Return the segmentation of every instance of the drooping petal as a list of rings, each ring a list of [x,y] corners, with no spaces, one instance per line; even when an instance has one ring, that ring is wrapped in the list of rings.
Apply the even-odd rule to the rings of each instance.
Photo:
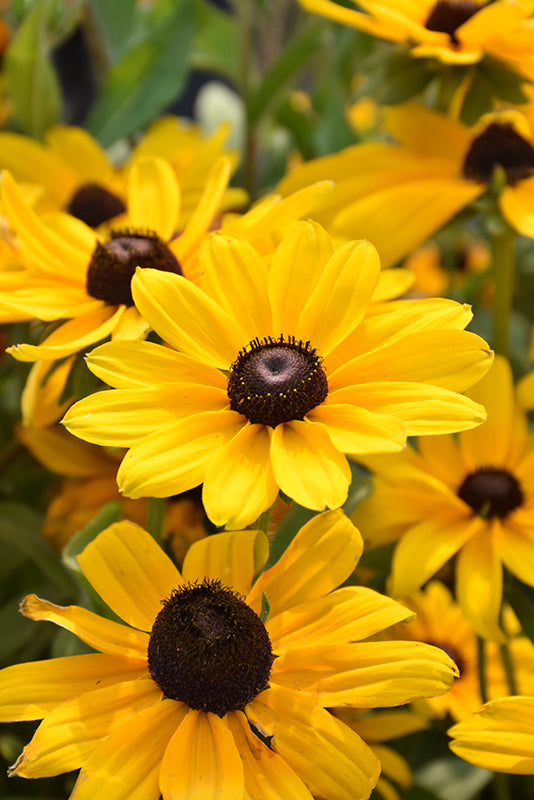
[[[0,671],[0,717],[4,722],[11,721],[38,719],[43,717],[57,706],[64,702],[96,689],[130,680],[147,675],[146,663],[121,656],[97,653],[64,657],[13,665]]]
[[[321,423],[327,428],[331,441],[337,449],[344,453],[383,453],[400,451],[406,443],[407,431],[405,423],[393,414],[377,413],[355,405],[349,405],[341,400],[337,404],[335,399],[339,392],[329,396],[326,402],[318,406],[306,415],[311,421]],[[358,394],[357,389],[354,394]]]
[[[106,619],[78,606],[60,606],[41,599],[34,595],[27,595],[21,605],[21,611],[26,617],[35,621],[45,620],[50,621],[70,631],[83,641],[101,652],[132,658],[142,663],[146,661],[148,642],[148,636],[145,632],[134,629]]]
[[[170,741],[163,756],[160,773],[160,789],[164,800],[233,800],[243,797],[244,787],[243,767],[235,741],[225,719],[209,712],[189,711]]]
[[[486,523],[483,529],[466,543],[459,554],[456,569],[456,590],[458,601],[465,615],[477,633],[484,638],[500,642],[505,640],[499,626],[499,616],[502,599],[502,564],[495,543],[497,536],[496,528],[498,524],[494,522],[491,527]]]
[[[132,292],[136,306],[142,315],[163,340],[201,362],[223,370],[229,369],[239,351],[248,342],[243,342],[239,335],[239,329],[236,330],[233,317],[207,295],[185,278],[158,270],[145,268],[137,270],[132,280]]]
[[[484,527],[483,521],[478,516],[472,519],[464,518],[453,509],[451,513],[425,519],[405,533],[397,545],[393,556],[390,592],[395,596],[406,596],[417,590],[424,583],[437,572],[439,568]]]
[[[232,411],[219,411],[196,414],[186,417],[173,425],[146,437],[128,452],[122,462],[117,475],[120,490],[128,497],[169,497],[200,485],[204,480],[208,461],[220,448],[241,430],[246,421],[242,416]]]
[[[247,603],[259,613],[262,594],[264,591],[270,601],[270,614],[272,618],[290,608],[326,595],[342,583],[353,571],[363,550],[363,543],[358,530],[340,509],[317,515],[307,522],[299,531],[276,564],[260,575],[247,598]]]
[[[188,550],[185,557],[182,570],[184,582],[200,581],[205,577],[211,579],[218,579],[226,586],[234,589],[244,596],[249,592],[254,575],[260,571],[266,562],[268,554],[268,542],[265,535],[261,531],[248,530],[236,532],[225,532],[209,536],[195,542]]]
[[[441,648],[419,642],[381,642],[357,643],[336,647],[328,646],[305,647],[285,652],[274,661],[271,677],[272,683],[313,695],[317,703],[325,707],[348,705],[356,707],[394,706],[422,698],[443,694],[449,690],[458,671],[453,662]]]
[[[142,679],[118,683],[86,693],[62,704],[49,713],[10,771],[20,777],[35,778],[61,774],[81,767],[102,739],[122,724],[127,724],[138,711],[155,704],[161,699],[161,691],[150,677]]]
[[[94,539],[78,557],[78,562],[85,576],[109,607],[128,624],[145,631],[150,631],[156,616],[161,609],[162,603],[183,581],[176,567],[151,536],[139,526],[129,521],[121,521],[111,525]]]
[[[238,751],[243,763],[245,790],[247,800],[312,800],[312,796],[304,784],[283,759],[273,750],[269,748],[256,736],[252,732],[243,712],[238,711],[227,715],[225,719],[232,734]]]
[[[165,242],[169,241],[177,229],[180,211],[180,188],[174,171],[170,163],[162,158],[146,156],[135,159],[128,172],[127,187],[128,211],[129,223],[136,228],[143,230],[147,229],[156,233]]]
[[[267,289],[268,272],[266,262],[247,241],[222,231],[211,235],[203,246],[200,257],[203,272],[202,289],[233,317],[233,326],[238,329],[243,347],[256,337],[262,338],[272,333],[271,311],[268,300]]]
[[[166,747],[174,732],[187,713],[187,706],[165,698],[162,702],[142,710],[111,734],[94,750],[81,771],[70,800],[107,800],[111,797],[115,800],[158,800],[160,795],[159,776],[161,761]]]
[[[352,730],[316,704],[313,699],[301,692],[297,692],[273,685],[246,707],[247,718],[263,732],[274,737],[273,744],[276,751],[298,775],[314,795],[332,800],[367,800],[378,778],[381,766],[365,743]]]
[[[351,476],[350,470],[345,456],[336,449],[329,437],[327,427],[319,423],[298,420],[278,425],[274,429],[271,442],[271,460],[275,479],[282,491],[301,505],[316,510],[322,510],[326,507],[333,508],[341,506],[346,499]]]
[[[278,485],[274,477],[270,459],[271,436],[272,428],[259,424],[247,424],[215,454],[206,471],[202,496],[207,515],[215,525],[237,529],[244,528],[254,523],[262,513],[272,505],[278,493]]]
[[[338,589],[327,595],[291,608],[267,619],[266,626],[275,654],[280,655],[284,650],[326,645],[333,646],[361,640],[380,632],[392,625],[410,618],[413,612],[394,601],[368,588],[351,586]]]

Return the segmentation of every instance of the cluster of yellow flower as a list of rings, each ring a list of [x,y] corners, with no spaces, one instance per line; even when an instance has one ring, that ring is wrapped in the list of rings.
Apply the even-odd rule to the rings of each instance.
[[[380,742],[426,728],[437,718],[453,717],[451,749],[465,760],[493,771],[534,773],[534,650],[523,588],[534,587],[534,443],[527,415],[534,406],[534,373],[514,362],[521,379],[514,385],[509,346],[516,238],[534,238],[534,140],[529,127],[530,107],[495,106],[469,126],[459,119],[480,66],[490,59],[525,83],[534,80],[534,3],[523,0],[485,2],[360,0],[357,11],[327,0],[300,0],[302,7],[408,49],[409,57],[461,71],[447,114],[413,101],[388,107],[381,116],[388,139],[368,141],[298,164],[246,211],[247,192],[229,185],[239,157],[226,146],[227,126],[209,136],[171,115],[153,123],[118,168],[89,132],[58,125],[40,142],[15,132],[0,132],[2,240],[0,244],[0,322],[12,325],[11,356],[31,365],[22,394],[18,438],[40,463],[66,480],[49,503],[42,535],[84,577],[95,611],[26,596],[20,610],[29,620],[48,620],[71,632],[95,651],[10,665],[0,672],[0,718],[5,721],[44,719],[9,773],[32,779],[81,770],[70,797],[80,800],[281,800],[366,800],[375,787],[390,799],[411,782],[408,763]],[[483,337],[473,331],[470,304],[426,295],[413,264],[421,246],[460,212],[475,210],[488,222],[492,252],[475,237],[484,254],[474,271],[487,277],[481,301],[493,303],[494,330]],[[84,527],[110,500],[120,504],[120,520],[98,528]],[[364,468],[373,475],[371,491],[362,490]],[[73,535],[83,529],[82,544],[70,552]],[[369,710],[408,704],[410,712]]]

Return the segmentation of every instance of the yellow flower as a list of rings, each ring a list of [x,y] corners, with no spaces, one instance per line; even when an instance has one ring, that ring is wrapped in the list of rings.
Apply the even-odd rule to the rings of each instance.
[[[415,279],[410,291],[413,296],[431,297],[447,295],[449,291],[459,291],[472,292],[475,282],[480,282],[485,290],[484,294],[488,295],[488,287],[480,279],[483,274],[487,272],[490,266],[490,254],[488,245],[464,232],[450,243],[453,249],[442,250],[435,241],[426,242],[409,256],[404,263],[404,268],[414,273]]]
[[[452,727],[448,734],[453,737],[450,747],[453,752],[463,759],[481,768],[493,771],[525,775],[534,774],[534,696],[512,696],[489,702],[476,714]]]
[[[534,542],[532,538],[534,506],[534,441],[527,429],[526,415],[516,403],[510,366],[504,358],[498,356],[490,371],[468,394],[487,407],[488,421],[475,430],[460,433],[457,440],[450,436],[419,439],[417,451],[411,446],[403,454],[365,459],[365,463],[375,471],[374,492],[356,511],[355,518],[373,545],[398,539],[392,562],[391,591],[396,596],[406,597],[419,588],[456,554],[456,594],[465,616],[480,635],[492,639],[502,639],[498,621],[502,597],[502,565],[524,582],[534,587]]]
[[[44,719],[10,773],[34,779],[82,768],[72,796],[79,800],[112,800],[125,797],[149,799],[203,796],[220,800],[259,800],[267,794],[275,800],[312,800],[312,795],[335,800],[365,800],[378,779],[379,763],[359,736],[324,709],[341,705],[394,705],[449,689],[457,668],[441,650],[424,644],[362,641],[410,614],[405,608],[365,587],[336,588],[349,576],[362,551],[361,536],[340,510],[314,517],[299,532],[277,563],[251,582],[267,555],[266,536],[254,530],[217,534],[194,544],[187,553],[181,574],[147,533],[128,521],[111,525],[77,557],[82,571],[104,601],[126,624],[106,619],[77,606],[60,607],[31,595],[23,601],[22,612],[32,620],[49,620],[73,632],[100,652],[12,666],[0,672],[0,711],[3,720]]]
[[[106,152],[91,134],[79,127],[57,126],[48,130],[43,144],[23,135],[11,132],[0,132],[0,168],[9,170],[17,181],[36,186],[35,209],[40,212],[55,211],[66,211],[94,228],[122,216],[128,207],[128,188],[129,172],[138,158],[155,157],[167,160],[175,174],[181,189],[181,225],[187,223],[201,199],[205,185],[216,161],[223,156],[227,157],[233,170],[237,163],[237,154],[226,150],[224,144],[229,128],[223,124],[212,135],[205,137],[197,126],[185,122],[174,116],[168,115],[156,121],[149,127],[124,164],[116,168]],[[218,198],[216,211],[239,207],[246,201],[245,191],[225,187]]]
[[[417,0],[358,0],[357,4],[365,13],[347,8],[329,0],[297,0],[306,10],[388,41],[407,44],[413,57],[433,58],[447,65],[467,65],[476,63],[488,55],[506,63],[522,76],[529,78],[534,74],[533,48],[534,44],[534,30],[530,23],[534,5],[527,0],[512,3],[507,0]]]
[[[209,237],[201,255],[204,291],[181,277],[154,270],[138,270],[131,284],[137,308],[151,326],[175,350],[148,342],[112,342],[98,348],[87,357],[90,370],[116,390],[97,393],[76,403],[67,413],[63,422],[73,434],[98,444],[130,448],[118,472],[119,487],[127,496],[169,496],[203,483],[203,501],[209,518],[216,524],[246,527],[273,504],[279,489],[302,505],[315,510],[340,507],[347,495],[351,473],[344,453],[400,451],[409,435],[471,428],[485,419],[482,407],[458,394],[485,373],[493,357],[483,339],[461,330],[470,319],[470,310],[446,299],[372,304],[381,271],[375,249],[365,241],[350,242],[335,250],[325,231],[317,224],[300,222],[284,238],[268,263],[246,241],[222,232]]]
[[[413,610],[416,616],[412,622],[398,624],[391,632],[392,637],[427,642],[440,647],[452,658],[459,668],[460,676],[447,694],[424,701],[435,716],[442,717],[449,713],[457,720],[461,720],[481,707],[482,699],[479,682],[478,648],[476,635],[469,623],[445,586],[437,581],[432,581],[425,588],[406,599],[405,604]],[[524,636],[516,636],[519,626],[511,611],[507,609],[511,613],[505,615],[509,635],[508,646],[516,681],[520,692],[529,694],[534,691],[534,644]],[[510,692],[499,646],[494,642],[487,642],[484,651],[484,666],[487,697],[491,699],[502,697]]]
[[[334,235],[367,238],[377,246],[383,266],[391,266],[437,232],[458,212],[483,194],[491,183],[499,182],[501,188],[497,202],[501,213],[512,228],[524,235],[534,238],[534,137],[525,115],[518,111],[502,111],[485,115],[473,129],[458,121],[414,103],[399,105],[384,110],[384,126],[398,143],[369,142],[352,146],[333,154],[307,162],[290,173],[280,182],[278,189],[282,195],[327,177],[335,181],[335,189],[314,216]]]

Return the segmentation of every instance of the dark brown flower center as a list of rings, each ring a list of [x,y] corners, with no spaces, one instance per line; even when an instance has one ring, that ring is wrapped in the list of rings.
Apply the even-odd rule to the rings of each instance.
[[[471,507],[474,512],[485,518],[491,518],[498,517],[502,519],[522,504],[524,499],[523,491],[517,479],[512,474],[505,470],[484,467],[468,475],[458,489],[458,496]]]
[[[500,166],[505,173],[508,183],[512,185],[534,173],[534,149],[530,143],[519,134],[511,124],[495,123],[490,124],[481,134],[474,139],[464,161],[463,174],[467,178],[484,183],[489,183],[496,168]]]
[[[310,344],[283,335],[276,339],[268,337],[262,341],[256,339],[240,352],[230,371],[227,390],[231,408],[247,417],[250,422],[274,427],[279,424],[293,420],[302,420],[307,413],[325,400],[328,393],[327,379],[320,359]]]
[[[202,583],[187,584],[175,590],[165,602],[153,625],[148,645],[148,668],[153,679],[168,698],[186,703],[190,708],[214,713],[222,717],[229,712],[242,709],[267,687],[273,660],[271,643],[265,627],[258,616],[237,594],[222,586],[219,581],[205,579]]]
[[[113,231],[109,240],[104,243],[97,242],[88,267],[86,286],[88,294],[111,305],[134,306],[131,290],[131,280],[137,267],[149,267],[182,275],[180,265],[173,253],[157,235],[150,231],[127,231]]]
[[[66,208],[68,213],[84,222],[91,228],[96,228],[102,224],[125,212],[126,208],[121,199],[105,188],[97,184],[90,183],[82,186],[75,192]]]
[[[456,30],[476,13],[480,10],[480,5],[469,0],[439,0],[434,6],[425,24],[426,29],[433,31],[447,33],[450,37],[453,44],[458,45],[459,41],[456,36]]]

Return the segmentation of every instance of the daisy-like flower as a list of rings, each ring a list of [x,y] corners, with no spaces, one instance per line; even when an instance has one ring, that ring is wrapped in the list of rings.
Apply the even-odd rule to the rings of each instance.
[[[456,588],[457,598],[469,622],[480,635],[490,639],[502,640],[498,622],[502,596],[502,565],[525,583],[534,587],[534,542],[532,536],[534,508],[534,441],[527,429],[526,413],[516,403],[510,366],[503,357],[498,357],[489,372],[468,394],[486,406],[488,421],[475,430],[460,433],[456,441],[451,435],[419,439],[417,450],[410,446],[403,453],[381,457],[367,457],[363,460],[375,472],[374,493],[359,506],[354,518],[365,533],[371,546],[398,539],[393,556],[390,589],[394,596],[406,597],[419,588],[456,554]]]
[[[531,78],[534,73],[533,47],[534,43],[534,30],[530,24],[534,5],[528,0],[427,0],[358,0],[357,4],[364,12],[348,8],[330,0],[297,0],[306,10],[365,32],[377,38],[408,45],[412,56],[435,59],[447,65],[468,65],[477,63],[487,55],[504,62],[525,78]]]
[[[398,143],[370,142],[352,146],[334,154],[309,161],[297,168],[282,180],[277,189],[284,195],[327,176],[335,181],[335,190],[314,216],[334,235],[349,237],[362,236],[374,243],[385,267],[395,263],[437,232],[457,213],[498,183],[500,190],[497,202],[501,213],[512,228],[525,236],[534,237],[534,136],[526,116],[516,109],[486,114],[472,129],[458,121],[414,103],[384,109],[384,126]]]
[[[153,270],[138,270],[131,284],[137,308],[159,336],[176,350],[153,343],[110,342],[88,356],[89,369],[116,390],[97,393],[75,404],[62,420],[71,433],[94,443],[130,448],[118,471],[119,488],[128,496],[171,496],[203,483],[203,500],[209,518],[216,524],[246,527],[274,502],[279,489],[302,505],[315,510],[339,507],[346,499],[351,474],[344,452],[394,452],[405,446],[407,435],[465,429],[480,423],[485,416],[481,406],[458,394],[486,371],[493,357],[483,339],[461,330],[471,317],[468,308],[443,300],[383,304],[375,311],[371,301],[379,284],[380,268],[375,249],[368,242],[350,242],[336,250],[324,230],[316,224],[300,222],[283,239],[268,264],[246,241],[222,232],[211,236],[201,254],[204,292],[181,277]]]
[[[423,643],[362,641],[412,613],[395,602],[365,587],[336,588],[349,576],[362,551],[361,536],[340,510],[314,517],[299,532],[279,561],[252,583],[253,576],[263,565],[268,552],[266,537],[257,530],[217,534],[194,544],[186,556],[181,574],[149,535],[130,522],[117,523],[105,530],[77,557],[82,571],[104,601],[126,624],[115,622],[76,606],[60,607],[31,595],[22,602],[22,613],[31,619],[51,621],[73,632],[100,652],[8,667],[0,673],[0,714],[6,720],[45,718],[10,773],[33,779],[82,768],[71,797],[81,800],[140,798],[146,800],[203,797],[213,800],[258,800],[267,796],[277,800],[312,800],[312,795],[330,800],[365,800],[380,774],[378,761],[359,736],[324,709],[341,705],[366,707],[394,705],[449,689],[457,668],[441,650]]]
[[[114,166],[106,151],[91,134],[81,128],[72,126],[56,126],[46,132],[43,144],[27,136],[11,132],[0,132],[0,168],[9,170],[17,181],[36,187],[35,208],[38,212],[65,211],[94,228],[123,215],[128,208],[128,172],[138,158],[147,156],[162,158],[168,161],[176,175],[181,191],[181,225],[187,223],[201,199],[204,188],[215,162],[223,156],[229,158],[232,170],[237,164],[237,154],[226,150],[224,143],[228,135],[228,126],[222,125],[211,136],[203,136],[198,127],[187,123],[174,116],[168,115],[154,122],[147,130],[125,163],[118,167]],[[217,211],[240,207],[246,200],[246,194],[242,190],[225,188],[218,199]]]
[[[479,679],[478,648],[476,634],[446,587],[438,581],[432,581],[421,591],[409,597],[404,603],[415,612],[415,620],[395,626],[391,633],[392,637],[431,643],[441,648],[452,658],[459,668],[460,676],[447,694],[423,701],[429,708],[433,716],[443,717],[449,712],[455,720],[461,720],[480,708],[482,701]],[[520,693],[530,694],[534,692],[534,644],[524,636],[516,636],[519,626],[510,609],[506,615],[509,655],[513,666],[514,676]],[[487,697],[493,699],[505,696],[510,692],[498,643],[488,641],[484,649],[484,667]]]
[[[452,727],[448,732],[453,739],[449,746],[454,753],[466,761],[486,770],[524,775],[534,774],[534,697],[517,695],[491,701],[484,705],[480,711]]]

